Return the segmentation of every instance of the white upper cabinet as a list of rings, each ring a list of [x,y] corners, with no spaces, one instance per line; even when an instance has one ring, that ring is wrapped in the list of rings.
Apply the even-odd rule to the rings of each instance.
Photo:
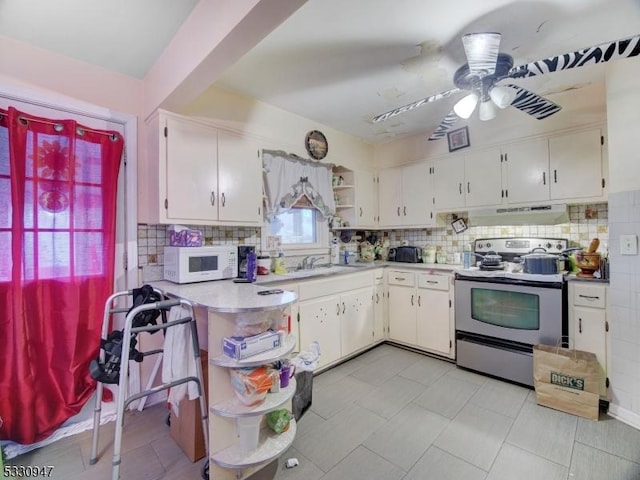
[[[402,218],[401,205],[403,204],[402,191],[402,168],[391,168],[382,170],[379,173],[378,191],[379,199],[379,222],[380,226],[398,226],[402,225]]]
[[[427,226],[435,224],[434,206],[431,170],[431,165],[427,163],[420,163],[411,165],[402,168],[402,185],[403,203],[402,208],[403,220],[402,224],[405,225]]]
[[[219,194],[218,217],[220,221],[251,224],[262,222],[262,160],[258,143],[252,139],[239,135],[223,132],[218,132],[218,164]]]
[[[538,201],[544,201],[549,199],[549,147],[547,139],[535,139],[533,140],[506,146],[502,148],[503,172],[503,189],[505,201],[509,203],[526,203]]]
[[[500,204],[502,199],[502,187],[501,152],[499,148],[490,148],[492,149],[481,150],[470,152],[464,154],[464,166],[465,182],[463,187],[467,207],[479,207]]]
[[[435,205],[438,210],[449,210],[466,207],[475,207],[500,204],[502,192],[501,186],[502,182],[501,173],[500,150],[495,148],[464,153],[454,154],[434,162],[434,187]]]
[[[433,186],[436,210],[448,210],[465,207],[465,191],[463,187],[465,183],[464,164],[464,158],[462,154],[454,154],[433,162]]]
[[[147,126],[150,140],[147,159],[141,169],[140,181],[143,203],[138,221],[149,223],[184,223],[200,225],[260,225],[262,220],[262,169],[258,143],[249,138],[219,130],[212,126],[159,110]]]
[[[601,131],[596,129],[549,138],[550,174],[550,199],[573,199],[595,197],[601,197],[603,193],[603,181]]]
[[[377,185],[373,172],[363,171],[354,171],[355,183],[355,206],[356,210],[355,215],[355,226],[360,227],[377,227],[378,206],[376,191]]]
[[[431,164],[425,162],[401,167],[381,170],[379,174],[378,192],[379,196],[379,225],[383,227],[404,226],[430,226],[436,223],[433,200],[433,188],[431,170]]]
[[[217,134],[215,130],[207,126],[167,117],[161,140],[166,144],[165,155],[159,159],[165,165],[166,171],[165,219],[170,223],[187,220],[193,223],[211,220],[217,218],[218,184],[217,155]]]

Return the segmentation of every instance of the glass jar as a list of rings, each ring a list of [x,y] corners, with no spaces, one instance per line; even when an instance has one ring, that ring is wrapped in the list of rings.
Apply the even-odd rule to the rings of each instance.
[[[436,263],[436,247],[434,246],[428,245],[423,247],[422,252],[422,262],[425,263],[431,264]]]

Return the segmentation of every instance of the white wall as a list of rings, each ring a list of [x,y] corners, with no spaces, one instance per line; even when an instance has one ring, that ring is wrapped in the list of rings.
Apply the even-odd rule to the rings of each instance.
[[[638,148],[638,135],[640,127],[640,92],[637,87],[640,74],[640,61],[634,58],[610,63],[607,70],[607,111],[609,138],[610,185],[609,202],[609,223],[611,270],[609,294],[609,313],[611,348],[611,363],[610,376],[612,399],[610,412],[622,420],[640,429],[640,256],[624,256],[620,255],[619,240],[621,234],[640,235],[640,156]]]

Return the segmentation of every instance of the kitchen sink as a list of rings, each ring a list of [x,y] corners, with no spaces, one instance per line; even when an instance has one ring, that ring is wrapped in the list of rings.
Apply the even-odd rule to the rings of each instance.
[[[352,272],[355,270],[365,267],[371,267],[372,263],[353,263],[355,264],[343,265],[322,265],[309,269],[305,269],[293,270],[281,275],[277,275],[271,274],[263,279],[259,277],[259,283],[264,284],[291,280],[311,278],[324,277],[347,272]]]

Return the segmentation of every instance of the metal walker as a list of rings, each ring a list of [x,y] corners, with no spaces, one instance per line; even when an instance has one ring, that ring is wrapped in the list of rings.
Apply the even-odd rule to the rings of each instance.
[[[107,340],[110,316],[115,313],[127,313],[122,337],[123,341],[120,359],[120,368],[117,399],[117,414],[114,439],[112,469],[112,480],[119,480],[121,459],[120,451],[124,424],[124,413],[130,403],[161,391],[189,382],[195,382],[198,387],[201,414],[205,447],[205,451],[209,452],[208,425],[208,417],[206,401],[202,387],[203,381],[198,336],[193,305],[188,300],[174,299],[142,304],[132,309],[113,307],[113,302],[119,297],[127,295],[133,295],[134,290],[115,293],[108,298],[105,304],[102,331],[102,339]],[[153,332],[170,328],[184,323],[189,323],[194,354],[197,377],[191,376],[158,385],[131,396],[127,396],[129,366],[130,342],[139,332]],[[171,321],[139,327],[132,327],[133,320],[140,313],[149,310],[158,310],[168,312],[173,306],[183,306],[189,310],[190,315]],[[97,462],[98,439],[100,424],[101,404],[104,384],[98,380],[96,395],[96,403],[94,411],[92,444],[90,461],[91,466]],[[141,353],[144,357],[163,353],[163,348]],[[105,359],[105,351],[101,347],[99,359],[102,363]],[[154,288],[153,290],[164,298],[163,292]]]

